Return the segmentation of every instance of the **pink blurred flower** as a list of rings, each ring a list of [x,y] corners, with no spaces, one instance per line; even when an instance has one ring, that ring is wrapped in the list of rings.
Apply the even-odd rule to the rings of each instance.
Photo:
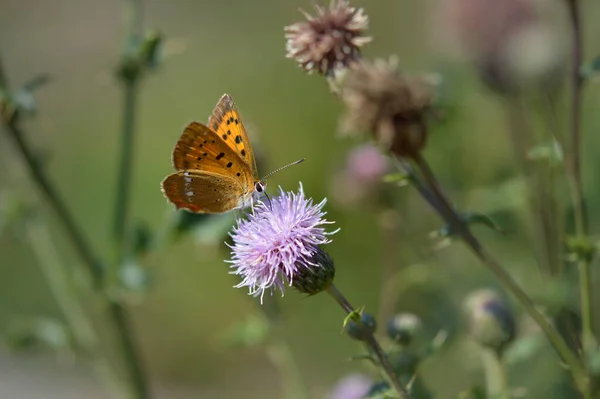
[[[369,391],[373,383],[371,379],[364,375],[356,373],[357,374],[351,374],[343,378],[335,385],[328,398],[329,399],[362,399]]]

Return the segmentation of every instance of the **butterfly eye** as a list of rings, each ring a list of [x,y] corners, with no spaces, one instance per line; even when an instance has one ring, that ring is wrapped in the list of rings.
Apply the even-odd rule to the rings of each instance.
[[[265,192],[264,191],[266,187],[266,184],[263,182],[260,181],[255,183],[255,191],[259,193]]]

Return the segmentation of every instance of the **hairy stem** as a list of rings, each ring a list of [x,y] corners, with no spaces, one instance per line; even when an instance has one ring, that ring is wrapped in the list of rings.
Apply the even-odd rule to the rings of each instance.
[[[410,395],[407,389],[402,386],[387,356],[376,339],[371,332],[360,323],[358,323],[365,337],[365,344],[372,352],[376,356],[378,361],[390,384],[402,399],[410,399]],[[339,290],[332,283],[327,291],[340,305],[348,315],[356,310]]]
[[[583,365],[558,332],[538,309],[532,300],[509,274],[503,266],[491,256],[471,232],[469,228],[448,201],[430,167],[422,156],[416,156],[414,161],[432,193],[437,199],[441,215],[449,224],[454,232],[460,236],[482,262],[493,274],[504,289],[511,293],[547,336],[552,345],[569,368],[577,386],[585,395],[589,395],[589,379]]]

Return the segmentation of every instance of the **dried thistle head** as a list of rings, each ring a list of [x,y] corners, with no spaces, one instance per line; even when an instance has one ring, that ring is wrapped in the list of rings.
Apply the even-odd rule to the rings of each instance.
[[[298,22],[285,27],[286,49],[286,57],[296,60],[303,69],[310,73],[315,72],[325,75],[331,75],[334,69],[347,66],[358,59],[360,55],[360,47],[371,41],[371,37],[363,36],[368,26],[368,17],[361,8],[352,7],[347,0],[332,0],[329,8],[315,5],[317,15],[313,16],[301,10],[307,21]]]
[[[433,79],[422,76],[410,76],[402,74],[397,68],[397,59],[392,58],[388,61],[362,62],[356,64],[345,73],[340,83],[340,96],[347,106],[347,112],[342,120],[340,128],[342,133],[349,134],[371,131],[380,145],[398,156],[414,156],[424,147],[427,138],[426,117],[434,101],[435,89]]]

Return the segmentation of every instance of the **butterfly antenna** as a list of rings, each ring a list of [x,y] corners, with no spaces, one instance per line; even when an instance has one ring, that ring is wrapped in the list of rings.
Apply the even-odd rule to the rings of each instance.
[[[261,179],[262,182],[266,182],[266,180],[274,174],[278,172],[291,166],[296,165],[304,161],[306,159],[304,158],[303,158],[296,161],[281,167],[269,173]]]

